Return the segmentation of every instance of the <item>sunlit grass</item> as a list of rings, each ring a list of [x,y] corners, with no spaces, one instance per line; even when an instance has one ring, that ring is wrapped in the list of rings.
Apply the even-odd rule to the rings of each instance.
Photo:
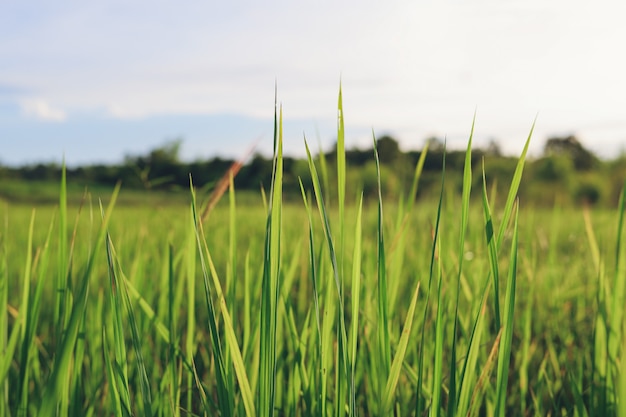
[[[305,138],[311,183],[300,182],[302,202],[284,202],[282,192],[283,156],[282,110],[276,106],[272,187],[253,203],[240,204],[230,171],[209,200],[191,186],[188,203],[160,206],[153,199],[148,206],[116,205],[119,188],[101,202],[88,194],[82,202],[68,202],[65,177],[61,178],[57,208],[0,205],[0,416],[37,415],[256,416],[457,415],[624,415],[623,306],[626,295],[623,232],[624,195],[616,211],[532,210],[517,198],[531,134],[527,139],[501,208],[479,166],[471,167],[473,126],[469,130],[462,185],[458,195],[449,188],[445,168],[441,175],[441,190],[434,201],[415,201],[427,148],[415,168],[409,194],[385,198],[375,137],[372,158],[376,164],[379,191],[369,200],[347,180],[344,115],[341,89],[338,98],[337,155],[333,161],[313,155]],[[482,176],[482,187],[472,191],[474,175]]]

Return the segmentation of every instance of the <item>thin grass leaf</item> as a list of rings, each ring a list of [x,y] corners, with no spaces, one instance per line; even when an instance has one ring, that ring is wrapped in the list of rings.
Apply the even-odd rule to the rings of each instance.
[[[430,261],[428,286],[422,322],[425,324],[430,305],[430,297],[432,290],[432,283],[435,265],[439,262],[437,257],[441,218],[443,200],[445,185],[445,179],[446,153],[444,148],[442,166],[441,183],[435,224],[433,234]],[[424,324],[422,327],[419,349],[418,373],[415,397],[415,415],[422,415],[426,410],[426,406],[423,402],[421,390],[423,384],[425,340],[426,332],[426,327]],[[433,385],[434,388],[438,390],[441,387]],[[438,274],[440,270],[438,267]]]
[[[626,182],[621,192],[618,207],[618,217],[616,246],[616,256],[614,276],[612,290],[611,294],[612,298],[612,305],[609,328],[608,349],[609,362],[617,365],[619,349],[622,344],[623,339],[622,335],[623,325],[624,306],[626,302],[626,264],[623,259],[626,255],[622,249],[622,244],[624,220],[624,212],[626,208]],[[615,371],[617,375],[617,368]]]
[[[496,386],[496,400],[495,415],[502,417],[506,414],[506,409],[507,389],[513,334],[513,328],[515,312],[516,285],[517,279],[518,243],[518,222],[519,210],[516,209],[511,248],[511,255],[506,293],[504,307],[505,313],[503,327],[503,338],[501,342],[498,359],[498,368]]]
[[[144,359],[143,359],[141,338],[139,332],[134,312],[127,287],[125,278],[118,262],[110,235],[107,233],[106,237],[107,241],[106,247],[107,251],[107,255],[113,265],[112,271],[117,285],[115,292],[118,292],[124,305],[127,319],[130,326],[132,343],[135,352],[137,371],[139,382],[144,415],[149,416],[153,416],[152,407],[152,396]],[[117,342],[122,344],[122,341]]]
[[[340,311],[345,311],[343,302],[340,278],[339,277],[339,270],[337,258],[331,230],[330,222],[325,203],[321,192],[319,179],[308,145],[305,139],[305,146],[309,163],[309,168],[311,172],[313,181],[313,186],[319,212],[322,223],[327,245],[329,249],[331,264],[335,281],[335,285],[337,292],[337,297]],[[344,314],[339,314],[340,324],[339,330],[343,345],[347,347],[347,337]],[[343,359],[344,366],[342,370],[347,377],[348,373],[348,367],[347,348],[342,351],[345,356]]]
[[[110,359],[110,354],[106,340],[107,338],[106,325],[103,325],[102,331],[103,335],[103,353],[105,364],[105,368],[107,375],[107,380],[111,392],[110,399],[113,404],[112,407],[114,411],[114,415],[127,417],[131,417],[131,411],[128,402],[123,402],[122,397],[120,394],[118,386],[120,372],[116,365],[115,367]],[[126,392],[128,388],[126,385]]]
[[[536,120],[533,123],[521,154],[518,160],[514,174],[510,185],[508,194],[503,213],[502,221],[499,229],[496,244],[499,251],[503,242],[504,235],[509,223],[510,217],[512,214],[513,207],[521,181],[528,149],[535,126]]]
[[[45,242],[42,248],[38,253],[39,257],[39,271],[36,286],[33,296],[28,299],[28,305],[21,308],[27,309],[26,321],[24,324],[24,337],[22,341],[19,380],[23,382],[21,393],[21,410],[28,410],[29,406],[29,400],[28,385],[30,384],[31,362],[36,353],[34,342],[35,338],[35,333],[39,323],[39,319],[42,301],[42,295],[47,271],[48,273],[49,245],[55,221],[51,221]],[[34,211],[32,219],[34,220]]]
[[[70,370],[70,366],[71,356],[75,346],[81,321],[83,320],[88,296],[89,286],[89,280],[95,263],[96,255],[99,251],[105,239],[107,225],[117,198],[120,187],[119,182],[115,188],[112,195],[95,244],[90,254],[86,268],[79,281],[79,285],[69,317],[67,329],[61,341],[56,355],[51,377],[38,411],[38,415],[45,416],[52,416],[56,414],[57,403],[60,401],[59,395],[64,388],[64,383]]]
[[[449,379],[448,412],[448,417],[453,417],[458,399],[457,386],[457,356],[456,351],[459,320],[459,304],[461,289],[461,280],[463,268],[463,262],[465,258],[465,242],[467,231],[469,215],[470,198],[472,179],[471,152],[472,148],[472,142],[476,115],[473,116],[472,126],[465,156],[461,212],[461,229],[459,239],[459,244],[458,255],[459,263],[457,279],[456,297],[454,307],[454,322],[452,338]]]
[[[494,316],[495,326],[498,330],[501,326],[500,292],[499,285],[500,277],[499,273],[498,256],[498,249],[494,233],[493,219],[487,195],[484,163],[483,159],[482,168],[482,177],[483,181],[482,194],[483,211],[485,226],[485,231],[489,258],[490,272],[494,289]]]
[[[261,301],[261,310],[260,317],[261,321],[260,330],[261,341],[260,348],[260,364],[259,370],[260,380],[258,402],[258,410],[261,417],[268,417],[274,414],[275,401],[276,373],[276,336],[278,296],[280,284],[280,267],[281,245],[280,241],[282,217],[283,139],[282,120],[282,107],[279,120],[275,111],[274,154],[269,210],[267,214]]]
[[[486,361],[482,366],[482,370],[475,386],[470,403],[470,408],[465,416],[478,415],[479,408],[484,404],[483,398],[484,394],[488,387],[490,377],[496,363],[500,349],[500,346],[503,329],[501,328],[496,337]]]
[[[186,335],[185,346],[185,353],[186,357],[192,359],[196,350],[195,336],[196,332],[195,307],[196,296],[195,291],[196,263],[196,254],[195,247],[196,245],[193,213],[190,211],[189,221],[191,222],[188,230],[185,251],[185,265],[187,305]],[[187,393],[185,401],[186,410],[192,410],[193,402],[193,394],[194,378],[192,373],[189,373],[186,378],[185,389]]]
[[[412,327],[418,295],[420,283],[418,282],[414,291],[404,323],[402,332],[394,358],[390,369],[389,376],[386,385],[382,404],[381,415],[386,415],[391,411],[394,399],[396,388],[400,377],[400,373],[407,349]]]
[[[340,284],[339,298],[340,296],[343,306],[344,275],[345,226],[345,198],[346,176],[345,134],[341,82],[340,84],[338,99],[337,132],[337,148],[336,152],[337,164],[337,179],[338,201],[339,223],[337,259],[338,272],[337,273]],[[352,380],[346,377],[347,375],[336,374],[335,416],[339,417],[343,416],[345,408],[346,382],[347,380],[349,385]],[[346,369],[350,364],[342,362],[348,357],[347,352],[348,347],[346,338],[341,335],[338,338],[337,361],[339,369]],[[342,322],[345,311],[342,309],[337,312],[339,316],[339,321]],[[350,395],[355,392],[352,387],[348,385],[348,391]],[[349,404],[354,404],[354,398],[349,398]]]
[[[349,415],[353,416],[357,414],[356,403],[356,384],[355,380],[356,374],[358,334],[359,330],[361,279],[362,245],[362,221],[363,193],[361,192],[359,200],[356,218],[356,225],[355,229],[353,257],[352,263],[353,265],[351,287],[351,314],[352,320],[350,324],[350,362],[351,366],[350,385],[351,388],[349,410]]]
[[[312,394],[318,406],[310,411],[313,414],[316,408],[319,415],[326,415],[326,408],[325,393],[326,383],[325,374],[323,370],[323,365],[325,361],[325,353],[323,341],[323,335],[320,314],[320,304],[319,299],[320,289],[318,279],[317,259],[315,253],[315,243],[313,225],[313,217],[305,190],[301,179],[299,179],[299,183],[306,213],[308,218],[309,232],[309,272],[313,286],[313,293],[315,320],[316,324],[317,339],[316,347],[317,357],[322,366],[317,367],[320,383],[318,384],[308,384],[311,386],[315,385],[318,395]]]
[[[211,349],[216,369],[217,394],[219,407],[219,411],[222,415],[229,416],[233,416],[233,393],[228,390],[227,385],[227,374],[226,365],[224,359],[222,343],[220,339],[220,334],[218,330],[217,316],[214,308],[208,268],[206,264],[203,244],[204,238],[204,234],[202,228],[202,223],[198,216],[196,208],[196,197],[190,177],[190,186],[192,198],[192,209],[194,222],[193,226],[195,231],[196,243],[200,258],[205,292],[205,300],[208,312],[208,318],[209,332],[211,339]]]
[[[218,300],[220,311],[224,321],[224,331],[226,340],[231,356],[233,366],[238,380],[245,411],[248,417],[254,417],[256,413],[254,406],[254,401],[238,341],[234,329],[233,324],[217,273],[205,239],[199,237],[202,248],[201,263],[204,275],[207,271],[207,263],[215,290],[216,296]],[[199,223],[200,236],[204,236],[201,223]]]
[[[468,346],[467,351],[459,379],[459,392],[456,411],[456,415],[460,416],[464,416],[469,413],[471,396],[476,378],[474,371],[477,366],[480,354],[482,339],[482,335],[486,326],[486,305],[489,291],[489,285],[486,285],[481,298],[480,307],[476,316],[468,342]]]
[[[380,162],[375,137],[373,133],[373,147],[376,165],[377,175],[378,195],[377,248],[377,261],[378,317],[378,324],[377,328],[378,334],[378,353],[380,354],[379,361],[382,371],[380,376],[384,382],[388,379],[391,363],[391,346],[389,332],[388,300],[387,289],[386,264],[384,238],[384,227],[382,189],[380,170]]]
[[[427,154],[428,154],[429,142],[427,141],[421,151],[420,156],[418,162],[415,167],[412,183],[409,196],[409,203],[408,207],[407,214],[412,213],[415,202],[417,198],[418,185],[420,180]]]

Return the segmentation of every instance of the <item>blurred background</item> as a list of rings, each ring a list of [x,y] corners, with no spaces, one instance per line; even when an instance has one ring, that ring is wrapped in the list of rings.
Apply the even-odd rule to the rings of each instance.
[[[175,184],[192,168],[218,158],[226,167],[256,144],[248,163],[271,158],[275,91],[284,113],[285,153],[297,161],[304,156],[304,137],[315,148],[331,154],[336,138],[337,94],[342,84],[347,148],[357,152],[372,149],[372,135],[389,138],[406,162],[388,169],[400,185],[425,143],[445,144],[450,151],[466,147],[475,113],[474,147],[494,156],[519,155],[535,119],[536,124],[530,149],[532,159],[546,164],[544,179],[565,181],[571,189],[585,181],[600,184],[601,199],[612,200],[623,179],[622,162],[626,137],[626,60],[621,47],[626,36],[626,4],[616,1],[403,1],[312,1],[222,2],[114,1],[89,3],[63,0],[51,3],[8,1],[0,2],[0,163],[5,180],[56,178],[63,157],[77,179],[108,183],[120,179],[144,189]],[[179,173],[154,166],[166,161],[183,166]],[[205,167],[217,176],[219,164]],[[260,168],[254,187],[264,181]]]

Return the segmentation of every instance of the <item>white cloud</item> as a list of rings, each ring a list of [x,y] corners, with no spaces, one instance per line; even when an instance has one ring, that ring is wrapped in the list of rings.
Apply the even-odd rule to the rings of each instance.
[[[20,105],[22,112],[25,116],[34,118],[39,120],[46,121],[62,122],[66,120],[67,116],[63,110],[52,107],[46,100],[39,98],[21,99]]]
[[[0,56],[8,63],[0,69],[1,84],[25,86],[28,96],[47,98],[23,100],[22,113],[37,119],[61,121],[68,118],[62,109],[71,109],[74,116],[97,108],[113,119],[143,119],[154,115],[234,113],[261,118],[272,117],[275,79],[278,83],[278,100],[284,104],[285,120],[303,119],[334,123],[339,76],[343,83],[346,128],[365,132],[364,143],[369,143],[369,129],[397,132],[413,143],[431,134],[466,137],[474,110],[478,109],[477,132],[521,145],[536,113],[540,112],[536,133],[541,137],[565,130],[588,135],[590,141],[626,138],[626,80],[626,57],[619,53],[626,31],[620,20],[626,12],[626,6],[616,0],[602,0],[593,4],[579,0],[476,0],[469,2],[391,0],[385,3],[349,0],[339,3],[327,0],[292,3],[271,0],[259,6],[253,1],[193,4],[183,8],[165,1],[128,3],[117,0],[100,4],[85,3],[77,6],[61,0],[25,22],[19,18],[27,14],[0,7]]]

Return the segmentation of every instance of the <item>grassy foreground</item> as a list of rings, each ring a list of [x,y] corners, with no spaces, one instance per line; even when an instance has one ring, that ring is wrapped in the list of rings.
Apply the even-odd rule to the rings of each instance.
[[[239,207],[232,185],[219,206],[207,211],[191,188],[189,206],[115,207],[118,189],[103,203],[87,198],[82,206],[67,205],[66,179],[61,179],[58,208],[2,205],[0,215],[0,416],[84,416],[119,415],[171,416],[202,415],[292,416],[395,415],[401,416],[626,415],[626,363],[622,361],[624,296],[623,193],[617,212],[594,212],[555,208],[551,211],[527,209],[516,200],[530,135],[502,206],[485,180],[482,189],[473,190],[470,134],[461,195],[446,192],[444,171],[439,199],[425,205],[405,196],[395,201],[364,202],[360,194],[347,189],[341,92],[339,98],[337,162],[331,173],[324,159],[314,161],[308,148],[312,184],[302,186],[302,204],[284,204],[282,198],[282,115],[276,114],[273,187],[254,204]],[[422,167],[418,164],[409,196],[415,196]]]

